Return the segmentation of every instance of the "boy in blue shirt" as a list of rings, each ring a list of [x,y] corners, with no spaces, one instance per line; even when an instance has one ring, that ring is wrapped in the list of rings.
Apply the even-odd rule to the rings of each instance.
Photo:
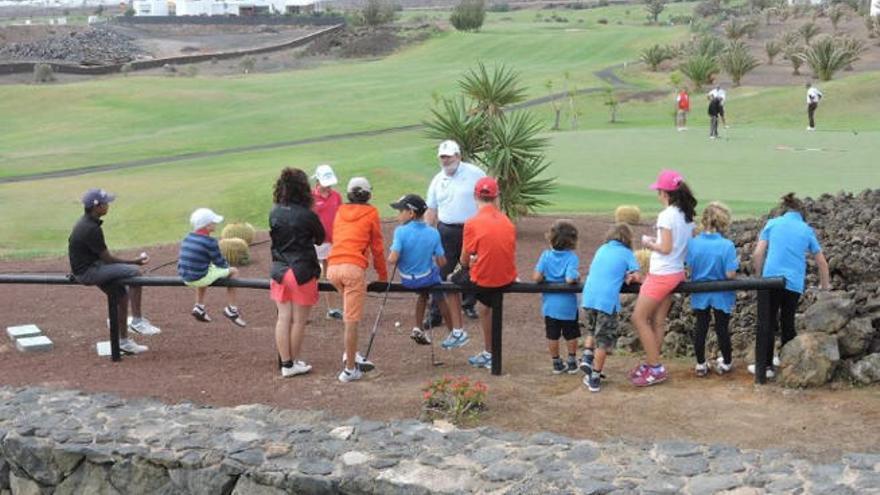
[[[607,355],[612,353],[618,338],[618,321],[617,314],[620,309],[620,292],[622,285],[640,281],[639,265],[632,250],[632,232],[629,226],[621,222],[612,227],[606,235],[606,243],[599,248],[593,258],[583,290],[582,305],[587,314],[589,334],[584,343],[584,352],[580,367],[585,372],[584,385],[592,392],[599,392],[602,373]]]
[[[730,225],[731,216],[729,208],[718,202],[712,202],[702,211],[701,222],[702,232],[697,236],[689,240],[685,262],[691,273],[691,282],[731,279],[735,278],[739,263],[734,243],[722,235]],[[715,369],[718,374],[724,374],[732,371],[732,350],[731,339],[728,329],[730,316],[735,303],[735,293],[731,291],[719,292],[697,293],[691,294],[691,306],[696,318],[696,327],[693,337],[695,357],[697,361],[695,372],[698,377],[705,377],[708,373],[709,367],[705,359],[705,346],[710,320],[714,314],[715,330],[722,356],[718,357]]]
[[[446,264],[445,254],[441,243],[439,231],[435,228],[426,224],[423,219],[428,206],[420,196],[408,193],[390,206],[399,212],[397,218],[400,224],[395,230],[388,260],[392,264],[396,264],[403,286],[413,289],[425,289],[441,283],[440,268]],[[434,297],[450,332],[452,331],[449,309],[443,293],[439,291],[427,291],[419,292],[415,313],[414,325],[412,329],[411,337],[418,345],[431,345],[432,339],[419,326],[424,317],[429,293]]]
[[[577,340],[581,335],[578,319],[577,297],[575,293],[543,293],[542,298],[542,312],[545,323],[545,331],[552,362],[552,373],[557,374],[567,373],[573,374],[579,371],[576,360]],[[579,259],[575,252],[578,236],[577,228],[568,220],[556,220],[546,236],[552,248],[542,252],[531,278],[536,282],[576,284],[579,279],[578,267]],[[565,338],[568,350],[567,364],[562,362],[559,353],[559,338]]]

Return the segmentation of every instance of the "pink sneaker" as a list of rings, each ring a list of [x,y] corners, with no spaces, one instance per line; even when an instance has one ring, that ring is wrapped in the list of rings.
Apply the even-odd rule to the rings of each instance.
[[[642,372],[632,379],[631,382],[634,386],[641,387],[645,387],[661,383],[668,378],[667,370],[661,366],[660,371],[655,371],[651,366],[645,366]]]
[[[633,368],[627,373],[627,377],[631,380],[635,379],[638,376],[642,373],[643,373],[644,369],[647,367],[645,363],[640,363],[640,364]]]

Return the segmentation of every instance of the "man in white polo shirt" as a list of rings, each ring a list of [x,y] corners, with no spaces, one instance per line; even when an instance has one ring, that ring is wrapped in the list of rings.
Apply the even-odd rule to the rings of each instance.
[[[484,171],[475,165],[461,161],[461,154],[459,146],[455,141],[447,140],[441,143],[438,149],[438,154],[441,170],[431,181],[426,197],[428,209],[425,215],[425,221],[431,225],[436,225],[439,231],[447,262],[441,269],[441,275],[444,280],[456,269],[461,252],[464,223],[477,213],[477,205],[473,193],[476,182],[485,175]],[[447,299],[451,315],[453,330],[442,343],[442,347],[449,349],[463,346],[468,340],[468,334],[463,330],[461,316],[462,306],[461,295],[451,294]],[[475,301],[473,294],[465,294],[464,306],[476,315],[473,308]]]
[[[807,131],[815,131],[815,112],[823,96],[820,90],[814,86],[809,81],[806,84],[807,93],[806,97],[808,118],[808,124]]]

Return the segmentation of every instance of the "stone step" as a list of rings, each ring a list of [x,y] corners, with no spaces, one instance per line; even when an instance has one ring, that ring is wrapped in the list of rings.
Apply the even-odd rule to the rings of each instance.
[[[40,335],[40,336],[21,338],[16,340],[16,346],[19,351],[24,352],[32,352],[51,351],[53,348],[53,343],[48,337]]]
[[[35,324],[25,324],[27,325],[10,326],[6,328],[7,335],[14,341],[18,339],[38,336],[42,334],[41,330]]]

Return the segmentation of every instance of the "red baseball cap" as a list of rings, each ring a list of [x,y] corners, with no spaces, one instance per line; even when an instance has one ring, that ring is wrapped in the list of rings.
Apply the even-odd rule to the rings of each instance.
[[[474,192],[478,197],[488,199],[493,199],[497,197],[499,193],[499,187],[496,179],[489,176],[484,176],[477,181],[475,185]]]
[[[669,192],[677,190],[679,187],[680,183],[684,181],[684,177],[677,171],[667,169],[660,172],[657,179],[649,188],[655,190],[660,190]]]

